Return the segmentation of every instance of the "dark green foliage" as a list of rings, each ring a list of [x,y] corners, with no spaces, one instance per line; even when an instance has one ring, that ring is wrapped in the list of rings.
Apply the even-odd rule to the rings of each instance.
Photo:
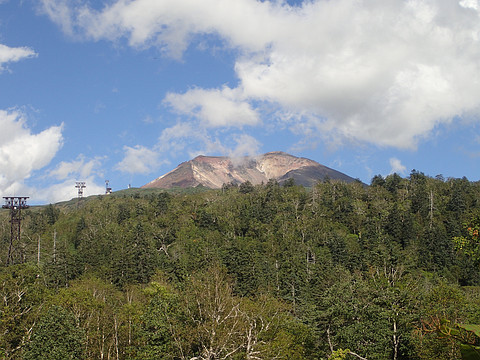
[[[142,224],[138,223],[134,228],[131,241],[132,252],[131,253],[133,266],[133,279],[129,279],[129,282],[147,283],[155,271],[157,254],[156,249],[153,248],[151,238],[145,231]]]
[[[286,187],[291,187],[295,186],[295,182],[294,178],[288,178],[287,180],[283,182],[283,186]]]
[[[44,214],[47,220],[47,222],[49,225],[53,225],[58,219],[60,215],[60,210],[51,204],[44,208]]]
[[[371,180],[371,186],[381,186],[381,187],[385,186],[385,180],[382,175],[375,175]]]
[[[245,183],[240,184],[239,188],[239,192],[245,194],[250,193],[254,191],[254,187],[250,181],[243,182]]]
[[[171,326],[173,326],[179,311],[177,296],[169,286],[158,282],[154,281],[144,290],[148,300],[145,310],[141,318],[141,327],[139,332],[142,339],[143,344],[138,350],[137,359],[171,359],[175,357],[172,355],[175,351]]]
[[[0,349],[2,359],[20,358],[21,350],[26,340],[26,336],[25,329],[29,329],[35,324],[39,310],[49,293],[43,284],[43,280],[40,275],[40,269],[32,264],[19,264],[1,268],[0,275]]]
[[[83,350],[84,335],[82,330],[77,328],[74,316],[69,312],[61,307],[53,306],[44,314],[40,318],[38,322],[33,329],[33,333],[25,351],[24,356],[24,360],[47,360],[84,359]]]
[[[393,174],[386,177],[384,186],[389,192],[395,195],[397,194],[397,192],[400,188],[402,182],[402,178],[396,173]]]
[[[125,205],[120,203],[118,207],[117,218],[117,222],[118,224],[122,224],[123,222],[129,218],[130,214],[128,209]]]

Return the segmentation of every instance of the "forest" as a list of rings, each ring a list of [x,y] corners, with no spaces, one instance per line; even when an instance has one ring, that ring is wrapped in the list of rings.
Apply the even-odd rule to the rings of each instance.
[[[193,192],[132,190],[22,210],[21,239],[7,259],[11,236],[9,210],[0,211],[0,358],[5,359],[180,359],[190,360],[249,359],[364,359],[469,359],[466,349],[475,352],[480,343],[476,324],[480,324],[480,246],[478,240],[480,221],[480,183],[465,179],[430,177],[414,169],[408,177],[376,175],[368,186],[358,181],[349,184],[327,179],[310,188],[299,187],[292,180],[281,184],[273,181],[260,185],[244,184],[226,184],[219,190],[199,189]]]

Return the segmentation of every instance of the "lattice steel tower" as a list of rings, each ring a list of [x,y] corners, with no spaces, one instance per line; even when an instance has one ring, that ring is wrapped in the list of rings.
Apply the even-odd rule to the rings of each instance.
[[[15,263],[17,259],[21,260],[17,262],[23,262],[22,255],[19,248],[21,244],[20,240],[21,230],[21,210],[29,207],[26,203],[28,197],[4,197],[5,203],[2,207],[5,209],[10,209],[11,219],[11,235],[7,259],[6,263],[7,265]]]
[[[80,200],[83,196],[83,189],[86,188],[86,183],[81,181],[77,181],[75,186],[78,190],[78,197]]]
[[[105,194],[110,194],[112,193],[112,189],[113,188],[109,187],[109,180],[105,180],[106,186],[106,190]]]

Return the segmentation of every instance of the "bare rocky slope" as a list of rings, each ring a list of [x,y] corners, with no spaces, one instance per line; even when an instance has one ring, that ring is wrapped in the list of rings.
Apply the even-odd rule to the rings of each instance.
[[[347,182],[356,180],[346,175],[309,159],[296,157],[283,152],[270,152],[256,157],[245,157],[234,159],[228,157],[214,156],[199,156],[189,161],[183,163],[170,172],[146,184],[141,188],[170,188],[177,187],[184,188],[200,186],[211,188],[221,188],[223,184],[232,183],[239,184],[248,181],[255,185],[268,182],[271,178],[281,183],[290,178],[294,178],[296,185],[311,186],[326,177]]]

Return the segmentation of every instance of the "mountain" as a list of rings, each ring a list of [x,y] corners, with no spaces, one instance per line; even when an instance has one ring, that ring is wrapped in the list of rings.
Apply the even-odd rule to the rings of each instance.
[[[342,173],[322,165],[310,159],[296,157],[283,152],[270,152],[256,157],[233,158],[218,156],[199,156],[189,161],[183,163],[170,172],[146,184],[141,188],[171,188],[175,187],[186,188],[200,186],[211,188],[221,188],[223,184],[234,182],[238,184],[248,181],[255,185],[273,179],[281,183],[292,177],[297,185],[311,186],[326,177],[347,182],[356,180]]]

